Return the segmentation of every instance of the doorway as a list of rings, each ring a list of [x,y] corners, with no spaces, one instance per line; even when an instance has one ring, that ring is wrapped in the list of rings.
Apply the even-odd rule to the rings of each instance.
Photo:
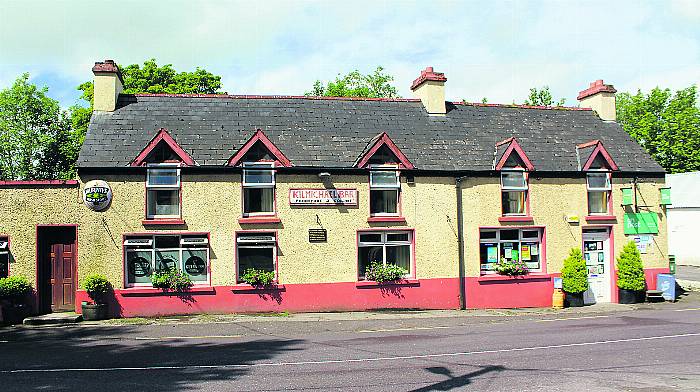
[[[37,288],[38,306],[41,313],[75,311],[75,295],[77,287],[76,273],[77,269],[77,226],[69,225],[65,226],[37,226]]]
[[[583,229],[583,253],[588,273],[588,278],[589,288],[584,294],[584,304],[590,304],[606,302],[611,302],[611,280],[612,266],[611,262],[612,258],[611,251],[610,228],[592,228],[590,229]]]

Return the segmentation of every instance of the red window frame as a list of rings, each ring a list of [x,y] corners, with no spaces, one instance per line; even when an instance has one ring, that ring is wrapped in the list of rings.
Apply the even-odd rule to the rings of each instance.
[[[144,218],[142,221],[143,226],[154,225],[181,225],[185,223],[182,218],[183,214],[182,168],[182,164],[165,162],[167,163],[155,164],[150,164],[146,166],[146,177],[144,183]],[[160,168],[177,167],[178,183],[178,216],[168,216],[161,217],[155,216],[149,217],[148,210],[148,194],[149,188],[148,183],[149,169],[157,169]]]
[[[529,273],[532,275],[547,275],[547,249],[546,245],[547,241],[547,233],[546,226],[542,225],[530,225],[526,226],[481,226],[477,228],[477,251],[479,251],[481,244],[481,230],[491,231],[495,231],[515,229],[520,230],[537,230],[541,231],[540,238],[540,270]],[[480,276],[491,276],[498,274],[494,271],[487,271],[481,270],[481,260],[478,259],[479,265]]]
[[[500,193],[501,217],[499,217],[499,222],[519,222],[532,221],[530,201],[529,176],[529,172],[521,168],[504,168],[499,171]],[[520,191],[524,192],[525,201],[525,210],[523,214],[514,214],[510,213],[506,214],[504,210],[503,197],[503,192],[516,192]],[[510,190],[504,189],[503,185],[502,174],[505,172],[512,172],[523,173],[525,181],[526,189],[516,189]]]
[[[587,212],[586,219],[587,221],[606,220],[614,220],[616,218],[613,212],[613,183],[612,172],[609,170],[590,170],[585,173],[587,204],[586,203]],[[604,213],[592,213],[589,208],[590,202],[590,191],[588,185],[588,175],[599,173],[599,174],[606,173],[610,189],[606,190],[593,190],[593,192],[607,192],[607,211]]]
[[[368,168],[370,172],[368,174],[368,214],[369,216],[367,221],[371,223],[392,222],[405,222],[402,211],[402,193],[401,172],[398,165],[370,165]],[[397,213],[372,213],[372,201],[371,194],[372,190],[381,190],[384,189],[388,190],[395,189],[397,190]],[[398,185],[397,187],[382,187],[372,186],[372,171],[395,171],[396,173]]]
[[[410,252],[411,258],[410,264],[411,266],[411,270],[408,275],[407,279],[417,279],[416,268],[416,234],[415,228],[398,227],[394,228],[388,227],[390,228],[374,228],[358,229],[356,232],[356,240],[355,244],[356,250],[355,256],[356,276],[358,282],[368,282],[364,279],[360,279],[359,258],[360,238],[360,234],[382,232],[409,232],[411,237],[410,244],[411,248]]]
[[[278,163],[275,161],[262,160],[254,162],[243,162],[241,169],[241,200],[240,209],[241,215],[238,221],[241,224],[257,224],[280,223],[281,221],[278,215],[277,192],[277,169]],[[244,186],[245,176],[245,164],[255,164],[257,163],[264,164],[270,164],[273,172],[273,183],[272,187],[273,193],[273,211],[270,213],[255,213],[251,214],[245,212],[245,190],[246,186]],[[262,170],[269,170],[267,169],[259,169]]]
[[[240,273],[238,259],[238,249],[239,245],[237,239],[240,234],[271,234],[275,237],[274,255],[273,259],[275,276],[273,283],[275,285],[279,284],[279,255],[280,251],[279,246],[279,241],[278,230],[273,230],[257,229],[251,230],[245,229],[247,230],[236,230],[233,237],[234,243],[234,263],[235,279],[236,285],[247,286],[247,283],[239,283]]]

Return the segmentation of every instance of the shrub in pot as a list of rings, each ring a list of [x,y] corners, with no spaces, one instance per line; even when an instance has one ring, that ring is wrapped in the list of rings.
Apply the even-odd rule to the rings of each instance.
[[[253,286],[267,286],[271,285],[274,281],[274,271],[268,271],[252,268],[248,268],[240,277],[242,281]]]
[[[619,291],[619,302],[625,304],[643,302],[645,297],[646,282],[640,254],[634,241],[630,241],[624,247],[617,260],[616,266],[617,268],[617,284]]]
[[[580,307],[584,305],[583,294],[589,288],[587,269],[581,250],[577,248],[572,248],[568,256],[564,261],[561,273],[563,288],[565,295],[565,306],[570,307]]]
[[[365,275],[365,280],[374,281],[380,283],[397,281],[403,278],[403,277],[409,273],[403,268],[394,264],[387,263],[386,265],[380,262],[373,262],[366,268]]]
[[[86,277],[82,283],[82,288],[87,291],[88,296],[92,299],[93,303],[82,302],[82,314],[84,320],[102,320],[107,318],[108,312],[108,306],[106,296],[112,289],[111,285],[105,276],[97,274],[93,274]]]
[[[29,315],[29,307],[24,302],[26,298],[32,291],[32,287],[28,280],[22,276],[13,276],[0,279],[0,297],[2,312],[2,318],[4,323],[9,324],[17,324],[22,322],[25,317]]]

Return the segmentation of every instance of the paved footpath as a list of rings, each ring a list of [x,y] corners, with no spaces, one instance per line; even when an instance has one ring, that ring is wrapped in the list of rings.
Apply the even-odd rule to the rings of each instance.
[[[0,391],[60,390],[148,391],[272,391],[293,390],[404,391],[486,390],[505,391],[565,390],[574,391],[700,391],[700,295],[694,292],[676,303],[597,306],[556,311],[546,309],[493,311],[388,312],[307,314],[273,317],[220,315],[144,320],[123,320],[64,327],[21,327],[0,329]]]

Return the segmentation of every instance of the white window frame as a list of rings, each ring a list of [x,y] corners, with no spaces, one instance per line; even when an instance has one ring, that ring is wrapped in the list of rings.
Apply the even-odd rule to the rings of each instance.
[[[403,277],[407,278],[416,276],[414,269],[414,252],[413,231],[409,230],[370,230],[366,231],[358,231],[357,238],[357,248],[358,246],[357,257],[358,277],[360,280],[364,280],[365,271],[360,271],[359,264],[359,248],[366,247],[382,247],[382,254],[383,264],[387,266],[387,247],[396,246],[409,246],[409,268],[408,273]],[[388,242],[387,237],[392,234],[407,234],[408,237],[407,241],[394,241]],[[380,234],[381,238],[380,242],[362,241],[362,235]]]
[[[242,186],[243,190],[241,194],[242,200],[241,208],[243,217],[260,216],[275,216],[277,212],[276,207],[276,177],[275,162],[243,162],[242,181]],[[254,188],[263,188],[272,189],[273,194],[272,207],[272,212],[245,212],[245,188],[251,189]],[[271,182],[267,183],[248,183],[246,180],[246,171],[270,171],[272,175]]]
[[[608,215],[612,213],[610,210],[610,199],[612,195],[612,179],[611,172],[606,170],[592,170],[586,173],[587,201],[587,211],[589,215]],[[602,212],[591,212],[589,206],[590,208],[590,199],[591,193],[605,193],[607,194],[605,207],[606,211],[601,213]],[[604,187],[591,187],[590,182],[590,178],[594,176],[600,176],[604,174],[606,178],[606,182]]]
[[[529,272],[541,273],[545,271],[544,264],[546,261],[543,256],[544,252],[543,247],[544,228],[538,227],[515,227],[513,228],[503,228],[499,229],[491,228],[479,230],[479,256],[481,251],[481,244],[497,244],[497,249],[498,259],[500,260],[502,249],[502,243],[506,242],[513,243],[517,242],[519,257],[521,257],[521,251],[523,243],[528,243],[537,242],[538,246],[539,268],[535,269],[528,269]],[[501,230],[518,230],[518,240],[501,240]],[[479,267],[481,275],[488,274],[496,274],[496,271],[482,269],[483,264],[481,258],[479,261]],[[537,231],[538,235],[536,239],[532,238],[527,238],[523,236],[523,231]],[[491,239],[482,239],[481,236],[483,232],[496,233],[496,237]]]
[[[274,275],[274,283],[278,282],[277,261],[278,255],[277,236],[275,232],[242,231],[235,234],[236,250],[235,255],[236,283],[238,284],[245,283],[241,281],[241,275],[246,271],[240,271],[240,256],[239,252],[241,248],[248,249],[272,249],[272,260]],[[250,241],[240,240],[241,237],[250,237],[257,236],[261,236],[261,240],[257,241]],[[262,239],[263,236],[268,236],[272,238]]]
[[[177,267],[179,271],[184,271],[184,263],[183,252],[189,249],[206,250],[206,256],[205,265],[207,277],[207,281],[192,281],[195,286],[211,286],[211,267],[210,263],[211,251],[208,242],[208,235],[204,234],[189,234],[187,233],[173,234],[162,233],[164,234],[144,235],[136,234],[130,235],[126,235],[123,244],[123,266],[124,280],[126,287],[152,287],[152,284],[143,282],[139,283],[133,282],[129,282],[128,259],[128,253],[151,251],[151,260],[150,262],[151,274],[156,271],[156,251],[179,251],[179,263]],[[179,247],[175,248],[170,247],[166,248],[155,248],[155,237],[179,237],[178,241]],[[203,237],[207,239],[207,243],[188,246],[182,246],[182,237]],[[150,242],[141,244],[133,244],[128,241],[135,238],[142,239],[149,239]]]
[[[503,216],[528,216],[529,210],[528,206],[529,200],[529,179],[528,172],[524,170],[520,169],[503,169],[500,174],[501,190],[501,207]],[[503,193],[507,192],[523,192],[524,202],[524,209],[523,213],[506,213],[503,207]],[[513,173],[522,174],[524,182],[524,186],[508,186],[504,185],[504,175],[513,174]]]
[[[400,173],[398,165],[370,165],[369,181],[370,197],[371,199],[371,191],[375,190],[382,191],[396,191],[396,212],[394,213],[380,212],[370,213],[371,216],[401,216],[400,200],[401,188]],[[390,172],[395,174],[396,180],[395,184],[385,184],[377,185],[373,184],[374,174],[378,172]],[[370,212],[371,210],[371,205],[372,201],[370,199]]]
[[[146,184],[146,219],[163,219],[180,218],[182,214],[181,176],[180,164],[160,163],[162,164],[151,164],[147,165]],[[172,215],[161,215],[149,213],[149,201],[148,196],[150,190],[161,190],[178,191],[178,214]],[[175,184],[162,185],[154,184],[150,184],[151,172],[164,169],[170,170],[174,168],[176,169],[177,183]]]

